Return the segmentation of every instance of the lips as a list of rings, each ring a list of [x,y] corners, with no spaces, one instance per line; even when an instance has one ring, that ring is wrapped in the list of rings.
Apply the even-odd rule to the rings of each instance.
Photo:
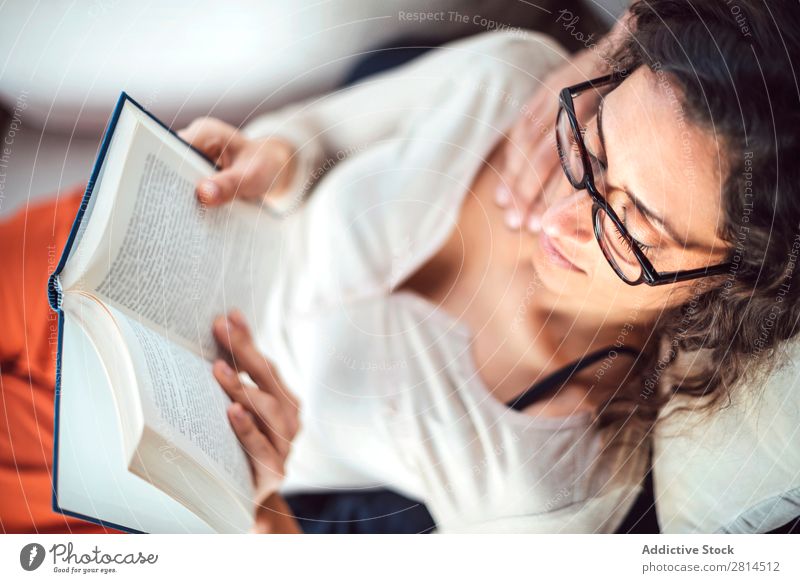
[[[562,268],[574,271],[582,272],[584,271],[567,259],[567,258],[554,244],[551,238],[542,231],[539,234],[539,242],[545,256],[550,263]]]

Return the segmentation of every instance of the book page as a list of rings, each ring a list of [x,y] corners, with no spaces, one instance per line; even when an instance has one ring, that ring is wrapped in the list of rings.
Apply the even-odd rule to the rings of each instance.
[[[213,376],[210,363],[187,349],[166,340],[153,331],[118,312],[114,318],[121,323],[120,327],[128,345],[137,375],[145,423],[163,438],[167,445],[162,448],[162,456],[168,460],[186,454],[221,478],[229,488],[245,499],[250,499],[252,492],[252,480],[248,460],[228,420],[226,411],[231,401]]]
[[[141,429],[134,430],[137,417],[141,417],[138,397],[125,386],[133,381],[134,375],[126,364],[125,349],[115,336],[115,328],[111,316],[92,299],[73,295],[65,303],[60,393],[58,405],[57,459],[55,463],[54,485],[60,508],[144,532],[213,532],[212,528],[196,514],[154,485],[129,471],[129,461],[137,446],[128,441],[141,434]]]
[[[277,229],[277,222],[254,205],[236,202],[221,208],[209,209],[200,204],[194,193],[195,183],[212,171],[186,159],[188,148],[164,130],[140,124],[135,131],[120,183],[120,191],[109,226],[107,251],[103,253],[92,270],[87,286],[103,300],[145,323],[153,329],[208,359],[217,355],[210,324],[215,316],[236,307],[252,320],[259,317],[268,278],[265,253],[270,229]]]

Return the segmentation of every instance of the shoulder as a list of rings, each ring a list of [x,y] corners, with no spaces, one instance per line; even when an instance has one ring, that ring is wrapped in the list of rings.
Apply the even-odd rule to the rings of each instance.
[[[471,116],[496,123],[510,120],[499,119],[511,114],[515,117],[519,115],[526,102],[542,83],[547,74],[565,63],[570,57],[551,37],[543,34],[523,31],[496,31],[481,34],[444,45],[428,56],[427,64],[420,68],[436,78],[434,84],[437,89],[429,94],[429,101],[458,111],[467,110]]]
[[[575,383],[570,383],[560,388],[557,393],[548,399],[542,399],[533,403],[524,409],[524,413],[533,417],[554,418],[564,418],[576,415],[593,415],[597,412],[598,404],[597,400],[593,399],[589,388]]]
[[[546,34],[518,29],[486,32],[443,45],[440,50],[447,51],[454,58],[459,58],[472,66],[507,67],[517,70],[523,74],[535,74],[543,68],[548,69],[569,58],[567,51],[552,38]]]

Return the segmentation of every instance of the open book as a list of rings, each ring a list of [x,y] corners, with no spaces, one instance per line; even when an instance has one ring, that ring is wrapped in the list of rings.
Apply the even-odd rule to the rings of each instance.
[[[269,279],[266,257],[270,246],[264,235],[278,222],[253,205],[237,202],[218,209],[204,209],[193,193],[197,180],[212,173],[215,166],[123,93],[113,112],[71,234],[48,286],[50,302],[59,317],[55,426],[53,502],[54,510],[124,530],[143,532],[243,532],[250,528],[254,519],[250,467],[226,416],[229,400],[212,375],[211,363],[217,354],[210,328],[214,317],[237,307],[255,325],[262,316],[260,302]]]

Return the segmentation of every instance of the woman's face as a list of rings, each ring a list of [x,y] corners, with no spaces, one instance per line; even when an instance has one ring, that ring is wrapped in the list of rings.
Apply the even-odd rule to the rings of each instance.
[[[679,93],[667,76],[642,67],[607,95],[590,119],[580,120],[586,129],[584,139],[587,149],[603,163],[605,170],[595,170],[595,183],[657,270],[663,272],[702,267],[724,262],[728,245],[717,236],[723,217],[721,202],[722,178],[727,174],[714,133],[692,124],[682,105]],[[591,199],[585,190],[575,191],[563,174],[558,187],[546,194],[547,210],[542,218],[542,229],[533,253],[534,266],[545,286],[562,301],[574,302],[584,310],[601,312],[608,316],[633,309],[643,314],[653,313],[687,301],[692,281],[653,287],[647,285],[629,286],[617,275],[606,259],[594,235]],[[585,95],[576,97],[576,101],[591,98]]]

